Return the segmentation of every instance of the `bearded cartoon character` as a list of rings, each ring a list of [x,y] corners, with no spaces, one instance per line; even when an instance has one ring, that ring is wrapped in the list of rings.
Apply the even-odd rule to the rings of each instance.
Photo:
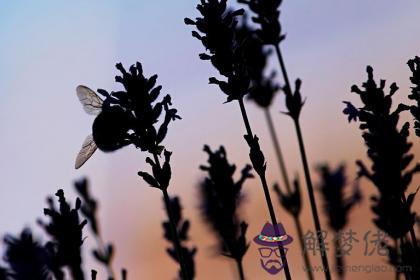
[[[285,230],[282,224],[278,222],[277,227],[279,235],[275,235],[275,229],[272,224],[267,222],[263,227],[260,234],[255,237],[254,242],[259,245],[260,261],[262,268],[272,275],[275,275],[283,269],[284,265],[281,260],[279,245],[283,247],[286,254],[288,249],[283,246],[290,244],[294,240],[290,235],[286,234]]]

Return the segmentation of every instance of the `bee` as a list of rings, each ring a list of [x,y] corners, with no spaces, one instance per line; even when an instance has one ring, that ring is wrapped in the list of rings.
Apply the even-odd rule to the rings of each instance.
[[[78,85],[76,89],[77,96],[82,105],[85,112],[90,115],[97,115],[102,112],[103,101],[94,91],[87,87],[82,85]],[[89,134],[85,139],[82,145],[81,149],[77,155],[75,163],[75,169],[79,169],[94,153],[97,149],[97,146],[93,138],[93,134]]]

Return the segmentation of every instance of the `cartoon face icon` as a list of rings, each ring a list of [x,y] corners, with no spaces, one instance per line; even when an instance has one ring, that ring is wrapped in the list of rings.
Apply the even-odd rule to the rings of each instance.
[[[270,247],[262,247],[258,248],[260,255],[261,256],[260,261],[262,268],[272,275],[276,274],[282,270],[284,265],[283,264],[281,260],[281,256],[279,247],[272,248]],[[287,248],[284,248],[284,251],[287,252]]]
[[[283,246],[290,244],[294,239],[289,235],[287,235],[281,223],[277,224],[277,230],[270,223],[266,223],[261,231],[261,233],[254,238],[254,242],[259,245],[260,263],[263,269],[270,274],[275,275],[283,269],[284,265],[281,259],[280,248],[281,246],[286,254],[288,249]]]

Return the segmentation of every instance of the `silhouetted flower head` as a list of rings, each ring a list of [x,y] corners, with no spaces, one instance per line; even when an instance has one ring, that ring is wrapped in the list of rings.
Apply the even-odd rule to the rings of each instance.
[[[360,161],[357,162],[359,168],[359,175],[367,177],[379,190],[379,197],[374,197],[372,209],[377,216],[374,220],[377,226],[395,238],[397,238],[405,235],[414,222],[414,214],[410,213],[410,204],[406,205],[402,205],[401,198],[411,181],[413,174],[420,171],[420,166],[418,163],[413,169],[407,169],[413,159],[413,155],[409,153],[412,144],[408,142],[409,128],[409,123],[405,123],[402,128],[398,128],[398,124],[400,113],[409,109],[409,107],[400,103],[396,109],[392,112],[392,96],[397,92],[398,88],[395,83],[391,84],[389,94],[385,94],[384,90],[385,86],[385,80],[381,80],[379,88],[373,78],[373,67],[367,66],[368,80],[362,85],[363,90],[355,85],[352,86],[352,91],[358,94],[364,106],[358,109],[357,115],[360,123],[360,128],[363,132],[362,136],[368,149],[367,153],[372,163],[371,171]],[[355,107],[351,105],[353,111]]]
[[[247,165],[242,169],[241,178],[237,181],[234,180],[233,176],[237,167],[229,163],[227,159],[224,147],[222,145],[217,151],[212,152],[208,146],[204,146],[204,151],[209,155],[208,166],[199,166],[202,170],[208,172],[207,176],[200,186],[202,215],[211,226],[220,239],[220,249],[223,255],[233,258],[240,261],[249,247],[245,236],[248,225],[238,217],[237,209],[241,201],[241,189],[246,179],[253,177],[251,173],[251,166]]]
[[[277,194],[280,201],[280,203],[285,209],[287,211],[294,217],[298,217],[301,211],[301,206],[302,206],[301,202],[300,185],[298,178],[296,178],[293,183],[294,189],[289,192],[286,193],[282,191],[280,187],[276,184],[274,185],[274,189]]]
[[[285,37],[285,36],[281,34],[281,26],[279,20],[280,13],[279,8],[283,0],[238,0],[238,2],[248,5],[251,11],[255,13],[256,16],[251,19],[259,25],[259,30],[258,28],[257,33],[261,40],[266,44],[276,45],[280,43]]]
[[[358,119],[358,112],[359,112],[357,108],[353,106],[350,102],[344,101],[343,102],[345,105],[346,103],[346,107],[343,111],[344,114],[347,115],[348,119],[348,122],[355,121],[355,123]]]
[[[243,42],[243,56],[249,76],[251,80],[251,86],[249,90],[248,98],[256,102],[261,107],[266,108],[270,106],[274,96],[280,88],[277,84],[274,83],[274,78],[276,74],[274,71],[268,76],[264,73],[271,51],[265,48],[263,43],[252,28],[247,22],[246,14],[244,15],[239,25],[236,26],[236,36],[238,41]]]
[[[417,104],[410,107],[410,110],[415,120],[414,126],[416,135],[420,138],[420,59],[417,55],[414,59],[410,59],[407,63],[412,73],[412,78],[411,76],[410,80],[413,84],[413,87],[411,89],[411,95],[409,95],[409,98],[415,101]]]
[[[52,241],[47,244],[49,248],[55,255],[55,260],[58,266],[68,266],[72,272],[74,279],[83,279],[83,273],[80,266],[82,262],[81,253],[81,248],[83,241],[82,229],[87,224],[87,220],[80,221],[78,210],[79,211],[81,207],[81,200],[77,197],[74,209],[70,207],[65,198],[63,190],[59,189],[56,194],[59,202],[59,208],[57,208],[51,197],[48,200],[49,208],[44,208],[44,214],[50,218],[50,222],[47,224],[39,220],[40,224],[51,237]]]
[[[259,143],[259,139],[255,134],[254,136],[248,135],[244,135],[245,140],[247,141],[248,145],[250,148],[249,156],[251,160],[252,166],[256,172],[260,175],[265,174],[266,168],[266,163],[264,155],[260,147]]]
[[[96,199],[92,197],[89,190],[89,186],[87,178],[82,178],[74,183],[75,188],[77,192],[80,196],[82,201],[82,204],[80,209],[81,213],[85,216],[88,221],[88,223],[93,233],[97,234],[99,233],[98,224],[96,216],[97,207],[97,203]]]
[[[237,22],[236,17],[242,15],[244,11],[242,9],[233,11],[227,10],[227,0],[201,0],[199,5],[197,5],[197,10],[201,13],[202,17],[198,17],[195,21],[186,17],[184,21],[187,25],[195,25],[198,31],[193,31],[192,35],[201,41],[208,52],[200,54],[201,60],[210,60],[219,73],[227,78],[227,81],[221,81],[212,76],[209,80],[210,83],[219,85],[220,89],[227,95],[227,102],[239,99],[248,93],[250,85],[250,79],[247,72],[247,68],[244,63],[242,42],[236,38],[235,29]]]
[[[357,185],[354,190],[352,195],[350,197],[346,197],[345,187],[348,186],[345,171],[345,165],[340,165],[337,169],[333,170],[326,164],[322,164],[318,169],[321,177],[320,187],[324,200],[324,208],[327,215],[330,227],[336,232],[342,230],[347,223],[349,212],[353,206],[361,200],[361,195]]]
[[[4,239],[5,247],[4,260],[8,263],[10,270],[8,273],[11,277],[11,279],[22,280],[32,279],[35,280],[51,280],[52,276],[49,271],[48,265],[49,261],[48,254],[45,248],[34,239],[30,230],[25,228],[17,238],[7,234]],[[8,279],[6,278],[2,278],[0,275],[0,279]]]
[[[302,82],[300,79],[296,79],[295,84],[295,90],[293,94],[286,85],[283,88],[283,92],[285,93],[286,99],[286,107],[288,110],[287,114],[293,118],[294,120],[298,120],[300,115],[300,113],[305,102],[302,98],[300,91]]]
[[[147,156],[146,161],[152,168],[153,175],[146,172],[140,171],[139,170],[138,175],[142,177],[151,187],[154,187],[162,190],[168,188],[171,177],[170,157],[172,153],[166,150],[165,149],[164,154],[165,160],[162,166],[160,164],[157,159],[152,159]]]
[[[178,233],[181,244],[182,257],[186,265],[187,274],[190,279],[195,279],[195,266],[194,257],[197,251],[198,250],[194,247],[190,249],[185,244],[189,239],[188,233],[190,226],[189,220],[184,220],[182,214],[182,207],[180,201],[178,197],[174,197],[170,199],[172,214]],[[179,263],[178,255],[177,255],[174,242],[175,241],[172,235],[169,221],[163,221],[162,225],[164,229],[164,235],[165,239],[172,243],[173,246],[167,249],[167,253],[170,255],[173,260]],[[182,278],[182,273],[183,272],[179,271],[179,275],[180,279],[187,280]]]
[[[109,270],[113,256],[114,249],[112,244],[103,244],[100,234],[98,224],[97,211],[98,205],[97,200],[93,197],[91,195],[87,178],[83,178],[75,182],[75,188],[77,192],[80,196],[82,202],[80,210],[83,215],[87,220],[92,232],[97,240],[97,244],[99,248],[94,249],[92,253],[96,260],[101,263]]]
[[[361,200],[361,195],[357,181],[354,187],[353,193],[349,196],[346,195],[347,180],[345,172],[345,166],[343,165],[338,166],[335,170],[332,170],[328,164],[323,164],[318,167],[318,171],[320,175],[320,190],[323,196],[324,208],[330,228],[332,228],[335,234],[334,238],[335,266],[340,279],[344,279],[345,270],[341,268],[344,267],[345,255],[343,251],[344,246],[341,234],[348,221],[348,215],[352,207]]]
[[[120,62],[115,67],[123,74],[120,76],[116,76],[116,82],[121,83],[125,89],[109,93],[101,88],[98,92],[105,97],[102,107],[101,113],[97,116],[93,124],[93,137],[95,142],[99,149],[106,152],[116,150],[127,145],[132,144],[144,151],[160,154],[164,147],[159,144],[164,140],[170,122],[180,118],[177,114],[177,110],[170,107],[172,105],[170,95],[164,96],[162,100],[157,102],[162,86],[156,86],[157,74],[147,79],[143,74],[142,66],[139,62],[131,66],[128,73],[124,68]],[[158,129],[156,126],[163,111],[165,112],[165,116]]]

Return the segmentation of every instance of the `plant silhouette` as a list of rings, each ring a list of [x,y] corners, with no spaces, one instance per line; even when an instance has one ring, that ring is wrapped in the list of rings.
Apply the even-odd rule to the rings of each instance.
[[[58,208],[52,197],[47,197],[48,208],[44,208],[44,214],[51,220],[47,223],[38,219],[38,223],[52,239],[45,243],[42,243],[32,236],[32,232],[29,228],[25,228],[18,237],[7,235],[4,237],[5,249],[3,258],[7,266],[5,267],[0,267],[0,280],[27,280],[31,279],[38,280],[59,280],[66,279],[66,271],[69,271],[72,279],[79,280],[85,279],[85,272],[83,271],[82,252],[85,237],[82,231],[86,224],[88,223],[96,239],[99,239],[99,229],[96,214],[97,201],[89,193],[87,179],[83,178],[75,183],[75,188],[83,198],[81,199],[77,198],[73,209],[65,198],[63,190],[59,189],[56,193],[59,203]],[[103,246],[103,244],[98,242],[98,246],[102,246],[93,250],[93,257],[108,269],[108,280],[114,280],[115,278],[111,271],[112,245]],[[121,275],[121,280],[127,280],[127,271],[122,268]],[[91,279],[97,279],[97,271],[91,269]],[[81,220],[79,216],[79,212],[86,216],[86,220]]]
[[[187,272],[189,279],[195,279],[195,264],[194,257],[197,251],[197,247],[188,248],[185,243],[190,239],[188,234],[190,226],[190,220],[184,220],[182,214],[182,208],[179,197],[170,198],[171,207],[173,214],[174,220],[181,244],[182,256],[186,266]],[[164,221],[162,224],[164,231],[164,235],[165,239],[171,243],[172,247],[167,248],[167,253],[175,262],[180,263],[180,260],[176,252],[176,247],[175,240],[173,237],[171,229],[170,221]],[[182,271],[179,271],[179,277],[183,280]]]
[[[268,1],[258,0],[238,0],[239,3],[246,4],[254,14],[252,18],[254,22],[258,25],[257,33],[259,37],[264,44],[273,46],[277,55],[284,81],[284,85],[282,89],[285,95],[285,101],[288,111],[286,114],[290,116],[294,123],[298,141],[309,198],[313,218],[318,237],[318,241],[322,250],[325,251],[325,245],[321,235],[322,231],[313,189],[313,185],[311,177],[299,118],[304,103],[300,91],[302,82],[299,78],[295,82],[295,88],[293,92],[292,89],[280,47],[280,43],[285,39],[285,35],[283,35],[281,25],[279,20],[280,12],[280,6],[283,0],[272,0]],[[330,269],[329,268],[328,259],[326,254],[321,254],[323,269],[326,279],[331,279]]]
[[[285,210],[292,216],[298,236],[298,238],[304,261],[308,279],[310,280],[314,278],[312,270],[312,266],[308,255],[308,251],[304,242],[304,237],[302,223],[300,219],[301,209],[302,209],[301,192],[300,182],[297,175],[293,182],[293,189],[289,189],[285,192],[281,190],[280,186],[276,182],[273,187],[273,188],[277,195],[280,203]]]
[[[203,0],[196,6],[201,15],[194,20],[187,18],[183,19],[186,25],[195,25],[198,31],[192,31],[193,36],[201,41],[207,52],[199,55],[202,60],[210,60],[213,65],[226,80],[220,80],[214,77],[209,78],[210,84],[216,84],[227,96],[227,102],[238,101],[246,130],[244,137],[250,149],[249,155],[253,168],[259,176],[264,193],[271,220],[273,225],[277,225],[277,220],[272,203],[266,178],[266,163],[264,155],[259,144],[259,138],[252,131],[243,100],[245,95],[249,93],[251,81],[244,59],[244,49],[245,42],[239,41],[235,33],[235,29],[238,23],[237,18],[245,13],[243,9],[231,11],[227,10],[227,0]],[[291,279],[290,272],[284,248],[279,244],[279,249],[286,279]],[[275,227],[276,234],[279,235],[277,227]]]
[[[264,109],[268,109],[271,105],[275,95],[279,92],[280,86],[276,84],[274,79],[276,75],[276,71],[271,71],[269,75],[265,74],[268,62],[272,53],[269,49],[266,48],[256,32],[256,30],[252,28],[248,22],[248,15],[244,12],[243,16],[240,18],[238,23],[235,27],[235,35],[237,42],[242,42],[243,54],[243,63],[244,63],[251,82],[251,85],[249,89],[248,99],[254,101],[259,106]]]
[[[106,268],[109,280],[114,279],[114,273],[112,267],[113,252],[114,252],[113,246],[111,243],[107,244],[103,242],[99,227],[99,221],[97,215],[98,202],[93,196],[92,198],[89,188],[89,184],[87,178],[83,178],[75,182],[74,186],[76,191],[80,197],[82,202],[81,211],[82,214],[87,220],[92,233],[94,236],[98,247],[92,250],[92,254],[96,260],[100,263]]]
[[[158,102],[162,87],[156,85],[158,76],[154,75],[149,78],[144,77],[142,64],[138,62],[127,71],[120,62],[115,67],[121,72],[121,76],[116,76],[115,81],[123,85],[124,90],[109,92],[103,89],[98,89],[98,93],[105,98],[102,105],[101,111],[96,117],[92,126],[92,134],[94,142],[99,149],[105,152],[114,151],[131,144],[142,151],[147,152],[153,157],[146,157],[146,163],[152,167],[152,174],[142,171],[137,172],[139,176],[152,187],[160,189],[163,194],[166,208],[174,238],[177,253],[184,279],[189,279],[186,267],[182,257],[182,250],[172,213],[169,195],[167,190],[171,177],[170,157],[172,153],[164,148],[162,143],[167,134],[169,123],[181,118],[177,113],[177,109],[171,108],[171,95],[166,95]],[[163,151],[164,161],[162,165],[159,158]],[[164,111],[164,120],[158,120]]]
[[[323,196],[325,213],[328,219],[329,226],[334,232],[335,260],[336,258],[336,271],[340,279],[344,279],[345,268],[344,258],[345,254],[342,249],[343,244],[341,243],[343,238],[342,232],[348,221],[348,216],[351,209],[358,203],[360,203],[362,197],[357,182],[350,197],[345,197],[345,188],[348,186],[345,172],[345,166],[343,165],[338,166],[335,170],[331,170],[330,166],[326,164],[321,164],[318,169],[321,179],[320,186],[320,190]]]
[[[357,116],[359,120],[363,138],[368,149],[367,153],[372,163],[370,170],[362,161],[356,161],[359,168],[359,176],[366,178],[374,184],[380,193],[372,197],[372,210],[375,215],[374,224],[393,238],[396,244],[399,239],[403,245],[406,233],[410,232],[413,249],[417,246],[417,241],[413,227],[415,220],[415,214],[410,209],[416,193],[410,193],[407,198],[405,193],[412,180],[413,175],[420,171],[420,166],[418,162],[414,167],[408,168],[414,157],[410,151],[412,144],[408,142],[409,130],[409,122],[403,123],[402,129],[398,128],[398,124],[401,113],[411,108],[404,104],[399,104],[396,109],[392,112],[392,97],[398,90],[396,83],[392,83],[389,88],[389,94],[385,94],[385,80],[381,80],[378,87],[373,77],[373,70],[372,66],[367,66],[368,80],[362,85],[363,89],[353,84],[351,91],[359,95],[364,107],[357,108]],[[347,102],[347,107],[354,111],[355,106]],[[412,251],[418,264],[417,249]],[[348,110],[344,113],[349,114]]]
[[[209,146],[205,145],[204,150],[208,155],[208,166],[200,165],[200,169],[207,172],[207,177],[203,180],[199,186],[200,190],[200,204],[202,216],[211,227],[219,239],[219,246],[221,254],[236,261],[237,266],[240,279],[245,279],[242,262],[243,258],[247,251],[249,245],[246,239],[246,232],[249,225],[238,216],[238,209],[242,201],[242,196],[241,192],[244,182],[249,178],[254,177],[250,172],[252,168],[249,164],[242,169],[240,179],[236,181],[233,177],[236,170],[236,166],[228,162],[225,149],[222,145],[218,150],[212,152]]]
[[[49,236],[52,239],[43,245],[33,237],[30,229],[24,229],[18,238],[11,235],[5,235],[4,241],[6,248],[3,259],[7,263],[8,267],[1,269],[1,279],[39,279],[48,280],[55,279],[59,280],[64,279],[65,274],[63,269],[68,269],[73,279],[78,280],[85,280],[82,266],[81,247],[83,243],[82,230],[88,221],[85,220],[81,221],[79,217],[79,212],[81,205],[81,200],[77,198],[73,209],[66,200],[63,190],[59,189],[56,193],[59,202],[58,209],[52,197],[48,197],[47,202],[49,207],[44,209],[44,213],[49,219],[48,223],[39,220],[38,222]]]
[[[413,105],[409,108],[415,120],[414,125],[415,132],[418,137],[420,137],[420,58],[416,55],[415,58],[409,60],[407,63],[412,73],[412,77],[410,77],[410,81],[412,82],[413,86],[411,92],[413,92],[409,96],[409,98],[415,101],[417,105]]]
[[[404,239],[402,239],[401,243],[395,242],[397,246],[391,246],[386,244],[382,244],[387,248],[388,252],[389,263],[395,267],[397,276],[398,278],[400,274],[404,274],[406,279],[419,279],[420,276],[418,267],[416,262],[416,258],[420,255],[420,241],[417,239],[417,252],[413,252],[413,247],[411,243]],[[413,269],[407,269],[400,272],[398,268],[404,267],[415,268]]]
[[[73,209],[67,202],[63,190],[59,189],[55,194],[58,198],[59,203],[59,207],[57,208],[52,198],[48,199],[49,208],[44,208],[44,214],[50,219],[49,224],[39,220],[39,223],[52,239],[46,246],[54,255],[54,260],[55,264],[58,268],[54,273],[55,277],[62,280],[63,274],[61,268],[67,266],[70,270],[73,278],[79,280],[84,280],[84,275],[81,266],[82,262],[81,249],[83,242],[82,230],[87,223],[87,220],[81,221],[79,217],[79,211],[81,207],[81,201],[78,197],[75,202],[75,206]]]
[[[19,237],[14,237],[10,235],[6,235],[4,238],[5,247],[4,258],[5,262],[8,263],[10,268],[8,272],[3,274],[0,279],[7,279],[7,275],[9,275],[11,279],[22,280],[29,279],[40,280],[53,279],[49,269],[50,259],[49,253],[43,245],[38,241],[33,238],[31,230],[27,228],[23,230]]]
[[[124,90],[109,93],[105,90],[99,88],[98,93],[105,97],[101,113],[96,117],[92,127],[92,134],[95,142],[99,149],[105,152],[114,151],[127,145],[132,144],[143,151],[146,151],[152,154],[160,155],[164,148],[161,144],[167,134],[168,126],[170,122],[180,118],[177,114],[177,110],[169,107],[172,105],[170,95],[166,95],[161,101],[156,102],[160,94],[162,87],[156,86],[157,74],[147,79],[143,74],[142,66],[139,62],[131,66],[128,73],[120,62],[115,67],[121,72],[122,76],[116,76],[115,80],[123,85]],[[155,127],[163,111],[164,111],[164,119],[159,128]],[[163,188],[166,186],[159,186]]]
[[[247,16],[245,13],[240,23],[236,28],[236,36],[239,41],[243,41],[244,51],[244,60],[246,67],[251,79],[251,85],[248,96],[250,100],[255,102],[264,112],[269,131],[273,144],[283,181],[287,193],[281,193],[278,184],[275,185],[275,191],[280,197],[280,201],[283,202],[300,202],[300,192],[292,189],[282,151],[272,118],[270,110],[273,99],[281,87],[274,82],[276,74],[273,70],[268,77],[265,73],[268,61],[272,52],[266,48],[263,41],[259,37],[257,32],[247,23]],[[293,217],[299,236],[302,236],[302,228],[299,219],[299,213],[296,214],[288,211]],[[312,268],[306,250],[304,250],[302,238],[299,238],[302,249],[306,268]],[[312,269],[307,269],[308,279],[313,279]],[[281,204],[286,207],[293,205],[285,206],[282,202]]]

